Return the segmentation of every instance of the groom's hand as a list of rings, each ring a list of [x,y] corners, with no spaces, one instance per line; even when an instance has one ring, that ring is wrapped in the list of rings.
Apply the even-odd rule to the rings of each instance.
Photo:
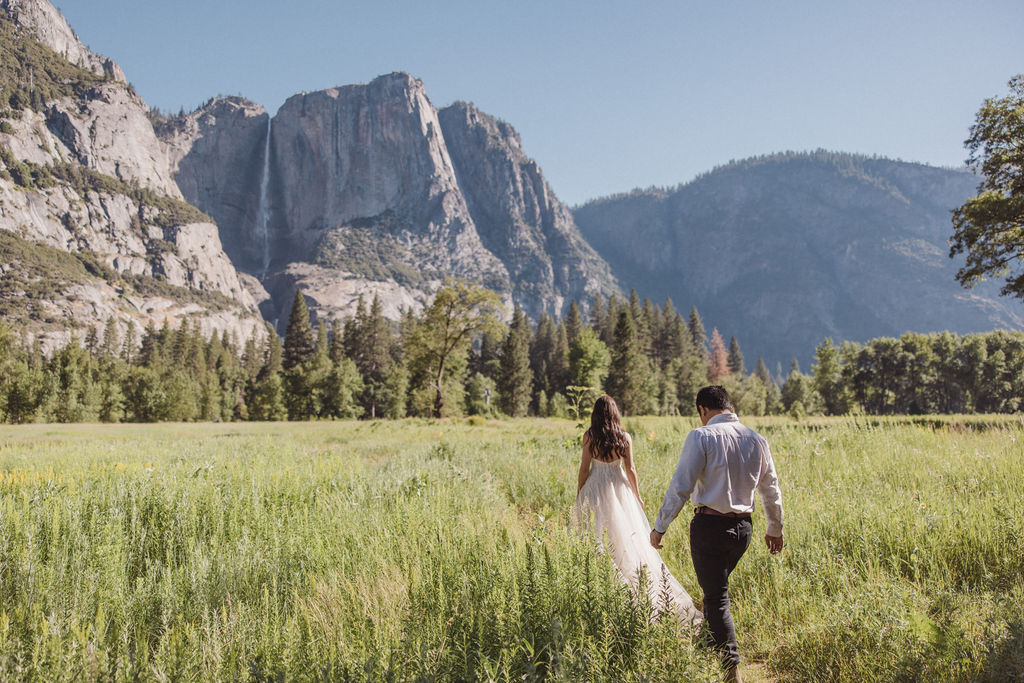
[[[650,536],[650,541],[652,546],[657,549],[662,549],[661,541],[663,537],[663,534],[657,531],[652,529]]]
[[[781,534],[778,536],[773,536],[765,535],[765,542],[771,554],[777,554],[783,549],[784,543],[784,539]]]

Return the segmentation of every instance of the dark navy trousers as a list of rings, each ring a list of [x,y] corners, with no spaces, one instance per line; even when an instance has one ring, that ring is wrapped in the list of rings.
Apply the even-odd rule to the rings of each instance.
[[[704,615],[714,649],[719,652],[726,667],[739,666],[739,656],[736,635],[729,608],[730,604],[728,585],[729,576],[748,547],[752,536],[752,524],[750,518],[730,518],[697,513],[690,523],[690,551],[697,579],[703,593]]]

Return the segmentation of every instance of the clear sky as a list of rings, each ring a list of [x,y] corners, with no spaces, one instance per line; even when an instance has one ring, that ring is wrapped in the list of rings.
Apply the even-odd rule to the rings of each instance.
[[[405,0],[272,2],[265,0],[54,0],[86,46],[117,61],[148,104],[172,111],[191,110],[216,94],[242,94],[274,112],[292,94],[371,80],[381,74],[403,70],[424,81],[428,96],[437,108],[463,99],[512,124],[521,134],[525,151],[538,162],[559,198],[570,204],[639,187],[676,185],[729,160],[778,151],[824,149],[879,155],[946,166],[961,166],[966,155],[962,143],[984,97],[1006,94],[1006,81],[1024,70],[1024,3],[1020,0],[718,0],[634,1],[574,0]]]

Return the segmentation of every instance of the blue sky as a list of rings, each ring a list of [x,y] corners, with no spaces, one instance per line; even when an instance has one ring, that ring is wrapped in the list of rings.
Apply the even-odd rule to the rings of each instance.
[[[966,156],[962,144],[983,98],[1006,93],[1006,81],[1024,69],[1024,3],[1019,0],[758,2],[739,0],[656,2],[378,0],[374,2],[230,0],[54,0],[84,43],[118,62],[147,103],[165,110],[193,109],[215,94],[241,94],[274,111],[293,93],[368,81],[385,72],[405,71],[424,81],[429,98],[438,108],[463,99],[512,124],[560,198],[570,204],[639,187],[675,185],[732,159],[785,150],[826,149],[879,155],[946,166],[960,166]]]

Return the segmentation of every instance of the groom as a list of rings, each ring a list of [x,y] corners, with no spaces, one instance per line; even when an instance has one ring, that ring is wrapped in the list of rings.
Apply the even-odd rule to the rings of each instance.
[[[720,652],[727,671],[727,680],[739,681],[739,657],[735,632],[729,609],[728,578],[751,541],[755,490],[760,494],[768,521],[765,540],[771,554],[779,553],[784,545],[781,493],[768,443],[763,437],[740,423],[728,394],[722,386],[706,386],[696,394],[696,406],[703,426],[690,432],[685,441],[677,468],[667,491],[650,537],[651,545],[660,549],[663,536],[688,499],[694,504],[694,516],[690,524],[690,550],[697,578],[704,595],[704,614],[716,650]]]

